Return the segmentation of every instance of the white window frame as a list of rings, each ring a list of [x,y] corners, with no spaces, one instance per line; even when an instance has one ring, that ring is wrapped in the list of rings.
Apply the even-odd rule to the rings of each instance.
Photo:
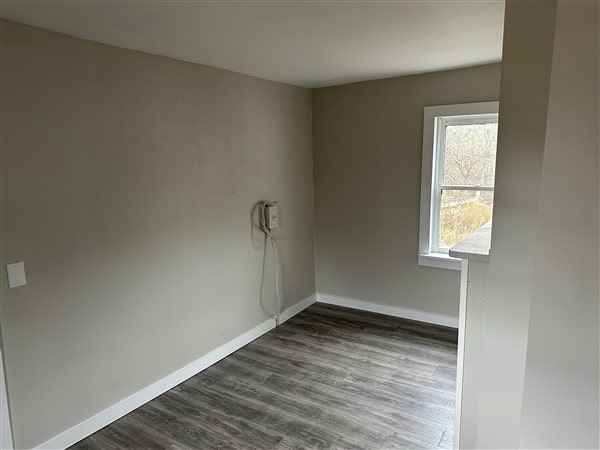
[[[487,102],[434,106],[428,106],[424,108],[423,140],[421,190],[419,245],[418,265],[457,270],[461,270],[461,259],[450,257],[447,249],[441,249],[436,247],[437,239],[432,238],[439,235],[439,214],[436,214],[440,207],[442,188],[455,187],[443,185],[441,169],[444,161],[445,129],[447,125],[455,125],[477,123],[493,123],[497,122],[499,102]],[[478,186],[477,189],[494,191],[492,186]],[[473,190],[472,185],[464,189]]]

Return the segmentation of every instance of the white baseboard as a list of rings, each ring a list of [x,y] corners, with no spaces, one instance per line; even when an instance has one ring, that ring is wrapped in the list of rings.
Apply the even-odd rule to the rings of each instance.
[[[64,449],[74,444],[104,427],[202,371],[266,333],[275,327],[275,319],[269,319],[243,334],[173,373],[143,389],[45,442],[36,447],[36,449]],[[280,323],[284,322],[308,307],[316,301],[316,294],[313,294],[281,313],[280,318]]]
[[[317,302],[325,303],[340,306],[398,317],[455,328],[458,328],[459,322],[457,317],[443,315],[416,310],[367,302],[362,300],[317,293]]]
[[[308,297],[282,312],[280,315],[280,324],[282,324],[289,319],[305,309],[317,301],[317,294],[313,294]]]

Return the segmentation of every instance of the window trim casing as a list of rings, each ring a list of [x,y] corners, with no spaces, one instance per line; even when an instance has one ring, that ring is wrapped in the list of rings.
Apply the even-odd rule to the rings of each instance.
[[[435,227],[433,213],[433,200],[438,196],[434,194],[434,178],[436,166],[439,167],[440,155],[439,149],[441,133],[436,133],[440,118],[448,117],[457,118],[461,116],[486,115],[498,115],[499,101],[484,102],[435,106],[428,106],[424,107],[421,187],[418,265],[457,270],[461,269],[461,260],[457,258],[452,258],[448,254],[440,252],[432,252],[432,238]]]

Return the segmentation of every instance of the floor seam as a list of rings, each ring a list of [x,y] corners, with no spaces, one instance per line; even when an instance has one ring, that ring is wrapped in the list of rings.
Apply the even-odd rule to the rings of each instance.
[[[447,427],[442,434],[442,436],[441,436],[439,441],[438,442],[437,446],[440,447],[440,445],[448,429]]]

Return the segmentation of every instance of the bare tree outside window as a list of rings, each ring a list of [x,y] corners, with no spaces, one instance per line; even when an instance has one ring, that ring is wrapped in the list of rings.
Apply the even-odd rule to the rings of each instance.
[[[483,124],[449,125],[445,127],[445,136],[443,160],[442,190],[440,208],[439,248],[450,248],[486,223],[492,219],[494,177],[495,169],[497,134],[497,123],[481,123]]]

